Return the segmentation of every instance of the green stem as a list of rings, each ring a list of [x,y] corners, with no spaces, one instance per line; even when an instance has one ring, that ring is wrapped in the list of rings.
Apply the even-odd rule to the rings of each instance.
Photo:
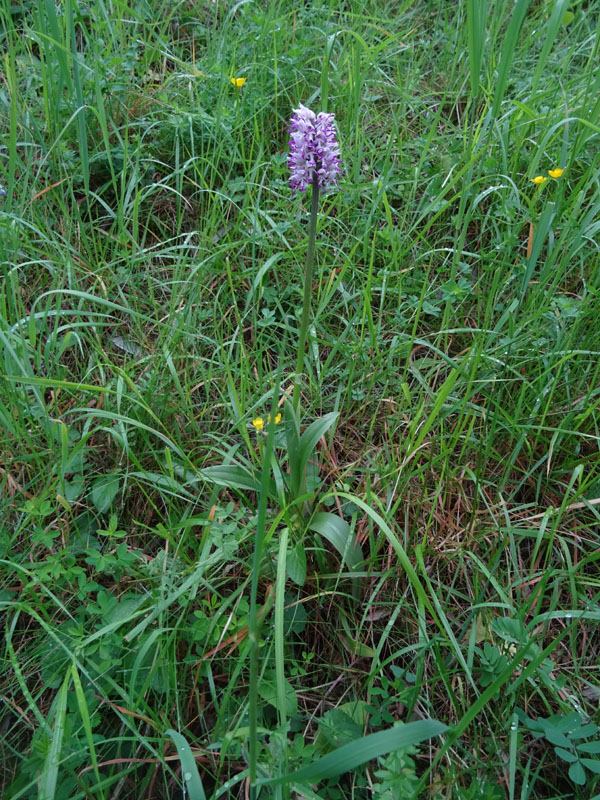
[[[250,593],[250,605],[248,623],[248,638],[250,651],[248,719],[249,739],[249,764],[250,796],[251,800],[256,799],[256,783],[258,748],[258,690],[259,668],[259,639],[260,629],[271,604],[266,597],[263,613],[259,619],[257,598],[262,554],[265,540],[267,513],[267,503],[272,460],[275,437],[275,417],[277,409],[277,399],[279,395],[280,376],[278,376],[274,392],[265,448],[261,451],[262,461],[262,471],[257,516],[257,524],[255,536]]]
[[[300,378],[304,368],[304,354],[310,315],[312,284],[314,269],[314,262],[317,220],[319,199],[319,188],[316,170],[313,175],[311,210],[309,228],[309,236],[305,272],[303,306],[298,346],[295,381],[293,393],[293,408],[299,417],[300,387]]]

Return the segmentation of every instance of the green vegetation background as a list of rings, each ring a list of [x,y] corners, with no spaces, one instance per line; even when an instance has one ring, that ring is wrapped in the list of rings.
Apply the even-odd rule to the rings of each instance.
[[[339,192],[324,197],[319,218],[311,332],[302,392],[303,428],[328,413],[338,415],[311,458],[306,478],[308,513],[335,513],[360,558],[303,523],[286,524],[288,509],[268,503],[265,547],[260,565],[259,779],[278,777],[350,744],[350,765],[341,777],[313,777],[251,791],[260,798],[496,800],[599,797],[600,396],[599,267],[600,4],[595,0],[393,0],[213,2],[1,0],[0,5],[0,265],[0,623],[2,627],[0,793],[4,799],[246,797],[248,766],[248,622],[258,495],[251,487],[227,489],[208,480],[208,467],[232,463],[260,474],[266,440],[251,421],[270,412],[278,380],[282,398],[292,385],[306,243],[308,198],[292,198],[287,183],[287,120],[298,103],[336,113],[344,170]],[[418,747],[392,745],[399,725],[432,718],[449,726],[448,732]],[[387,749],[363,764],[365,736],[387,730]],[[286,443],[277,432],[276,451],[285,474]]]

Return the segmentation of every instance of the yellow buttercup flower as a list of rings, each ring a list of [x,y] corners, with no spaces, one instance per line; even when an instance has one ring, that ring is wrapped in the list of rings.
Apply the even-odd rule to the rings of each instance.
[[[247,78],[243,77],[238,77],[240,78],[231,77],[231,82],[236,88],[241,89],[241,88],[244,84],[246,82]]]
[[[532,182],[537,185],[541,185],[542,184],[548,180],[548,178],[540,175],[530,180]]]
[[[549,176],[555,179],[557,179],[561,177],[564,172],[564,169],[560,168],[556,168],[548,171]]]
[[[265,426],[265,420],[261,417],[257,417],[252,421],[252,425],[254,426],[257,431],[262,431]],[[281,420],[282,416],[281,413],[277,413],[274,419],[275,424],[278,424]],[[268,425],[271,421],[271,417],[269,413],[266,421]]]

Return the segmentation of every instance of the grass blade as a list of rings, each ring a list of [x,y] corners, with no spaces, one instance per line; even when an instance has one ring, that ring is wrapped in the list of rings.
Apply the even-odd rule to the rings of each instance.
[[[372,734],[342,746],[312,764],[297,771],[278,778],[259,781],[259,785],[279,785],[291,782],[308,782],[335,777],[358,767],[370,760],[398,749],[416,745],[421,742],[439,735],[448,730],[448,726],[434,720],[422,720]]]
[[[495,119],[498,115],[503,98],[505,94],[512,63],[519,37],[520,31],[528,9],[532,0],[517,0],[506,35],[505,35],[502,46],[502,57],[498,70],[498,74],[492,109],[492,117]]]
[[[206,800],[206,797],[201,779],[199,775],[196,763],[190,747],[184,736],[180,733],[172,729],[169,729],[164,732],[174,741],[180,760],[183,778],[189,796],[189,800]]]
[[[69,671],[65,677],[57,696],[52,735],[50,747],[41,772],[39,784],[38,800],[54,800],[56,791],[59,763],[65,729],[65,721],[67,705],[67,694],[71,679],[71,675]]]
[[[89,750],[95,777],[99,785],[101,781],[101,777],[99,772],[97,755],[94,743],[91,721],[84,691],[76,664],[73,662],[71,668],[71,673],[75,690],[78,706]],[[99,790],[99,797],[103,800],[105,796],[103,790]]]
[[[480,88],[482,57],[485,41],[485,26],[487,15],[488,0],[468,0],[467,5],[467,16],[469,59],[471,93],[473,103],[477,100]]]

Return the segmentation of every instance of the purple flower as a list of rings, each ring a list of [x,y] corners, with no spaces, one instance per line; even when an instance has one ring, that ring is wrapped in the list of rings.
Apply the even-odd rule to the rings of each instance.
[[[293,113],[289,128],[290,136],[290,150],[288,162],[291,171],[290,186],[293,192],[304,192],[313,181],[316,172],[319,189],[337,188],[337,176],[341,173],[340,163],[340,151],[334,124],[334,114],[321,112],[317,115],[301,104]]]

